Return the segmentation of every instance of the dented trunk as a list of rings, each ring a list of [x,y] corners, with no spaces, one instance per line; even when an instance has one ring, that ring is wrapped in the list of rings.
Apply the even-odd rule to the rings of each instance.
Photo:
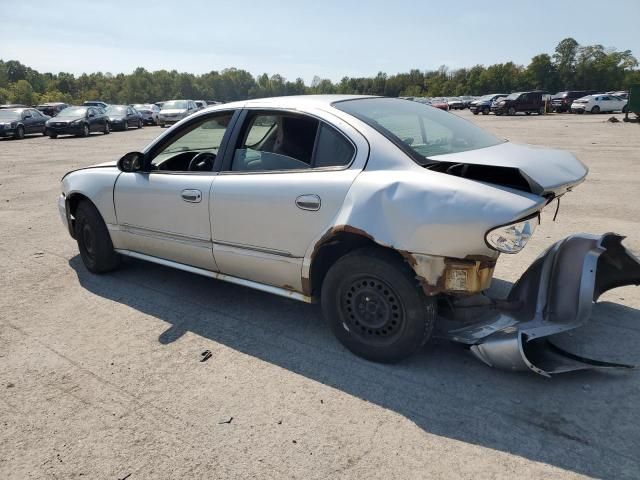
[[[589,359],[567,352],[553,343],[553,336],[584,325],[589,319],[593,303],[606,291],[619,286],[640,284],[640,261],[629,252],[621,243],[624,237],[611,233],[602,236],[582,234],[571,236],[554,244],[534,262],[514,285],[505,301],[492,301],[479,316],[480,320],[464,322],[465,326],[444,330],[443,335],[450,340],[468,345],[475,356],[490,366],[510,370],[531,370],[544,376],[576,370],[595,368],[631,368],[631,366]],[[457,313],[454,306],[453,315]]]

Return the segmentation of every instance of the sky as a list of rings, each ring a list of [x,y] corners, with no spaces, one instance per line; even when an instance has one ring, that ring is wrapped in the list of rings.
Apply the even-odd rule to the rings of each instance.
[[[583,45],[598,44],[623,50],[629,49],[640,59],[640,0],[538,0],[534,1],[480,0],[389,0],[385,1],[327,0],[309,2],[304,0],[232,1],[177,0],[134,1],[110,0],[105,2],[65,0],[51,2],[0,0],[3,17],[0,29],[0,60],[17,60],[41,72],[70,72],[76,74],[96,72],[129,73],[138,67],[184,71],[197,74],[232,67],[245,69],[255,75],[279,73],[289,80],[302,77],[308,85],[315,75],[336,81],[345,76],[374,76],[380,71],[392,74],[412,69],[429,70],[445,65],[452,69],[511,61],[526,65],[535,54],[553,52],[559,41],[570,36]]]

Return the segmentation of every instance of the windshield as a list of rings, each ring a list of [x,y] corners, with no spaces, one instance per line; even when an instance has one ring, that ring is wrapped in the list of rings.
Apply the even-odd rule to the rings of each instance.
[[[171,101],[165,102],[162,107],[162,109],[187,109],[187,101],[181,100],[173,100]]]
[[[0,109],[0,120],[11,120],[20,119],[21,115],[20,111],[5,109]]]
[[[60,117],[76,117],[85,116],[87,109],[86,107],[70,107],[61,111],[57,116]]]
[[[151,105],[147,104],[136,104],[135,103],[134,108],[139,109],[150,109],[152,108]]]
[[[503,143],[500,139],[484,131],[470,122],[449,113],[419,103],[390,98],[372,98],[345,101],[334,103],[333,106],[363,121],[381,133],[409,154],[422,165],[432,163],[427,160],[434,156],[483,148]]]
[[[113,105],[106,108],[106,112],[110,114],[125,114],[127,109],[125,106],[113,106]]]
[[[516,92],[511,94],[506,97],[507,100],[515,100],[519,98],[521,94],[520,92]]]

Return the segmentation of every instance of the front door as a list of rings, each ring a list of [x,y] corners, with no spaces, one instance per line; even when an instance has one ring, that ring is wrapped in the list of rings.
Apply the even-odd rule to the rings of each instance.
[[[233,149],[229,149],[223,170],[214,181],[212,193],[212,224],[215,258],[222,273],[301,292],[301,270],[305,253],[313,241],[327,231],[343,204],[344,198],[360,169],[349,167],[357,156],[366,156],[364,149],[357,152],[352,140],[328,124],[313,117],[276,111],[248,111]]]
[[[147,154],[146,162],[148,171],[132,173],[122,173],[116,182],[114,195],[117,220],[122,232],[123,244],[121,248],[201,268],[216,271],[217,266],[213,256],[210,217],[210,189],[216,174],[214,170],[215,157],[223,145],[228,124],[234,114],[231,110],[199,118],[177,130],[155,149],[151,149]]]

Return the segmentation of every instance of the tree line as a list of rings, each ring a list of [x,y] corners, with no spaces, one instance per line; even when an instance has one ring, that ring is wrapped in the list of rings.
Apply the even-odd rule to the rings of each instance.
[[[78,104],[89,99],[97,99],[116,104],[155,102],[175,98],[182,98],[227,101],[274,96],[321,93],[365,94],[392,96],[444,96],[477,95],[496,92],[505,93],[522,90],[540,89],[552,93],[568,89],[621,90],[640,83],[639,63],[630,50],[621,51],[599,45],[580,45],[573,37],[561,40],[552,54],[544,53],[534,56],[527,67],[510,62],[452,70],[443,65],[437,70],[424,71],[417,69],[392,75],[380,72],[374,77],[345,77],[336,82],[316,76],[309,86],[300,78],[290,81],[278,74],[254,76],[245,70],[233,68],[198,75],[170,70],[149,71],[140,67],[130,74],[93,73],[76,76],[70,73],[41,73],[15,60],[0,61],[0,103],[20,103],[29,105],[60,101],[72,104]]]

